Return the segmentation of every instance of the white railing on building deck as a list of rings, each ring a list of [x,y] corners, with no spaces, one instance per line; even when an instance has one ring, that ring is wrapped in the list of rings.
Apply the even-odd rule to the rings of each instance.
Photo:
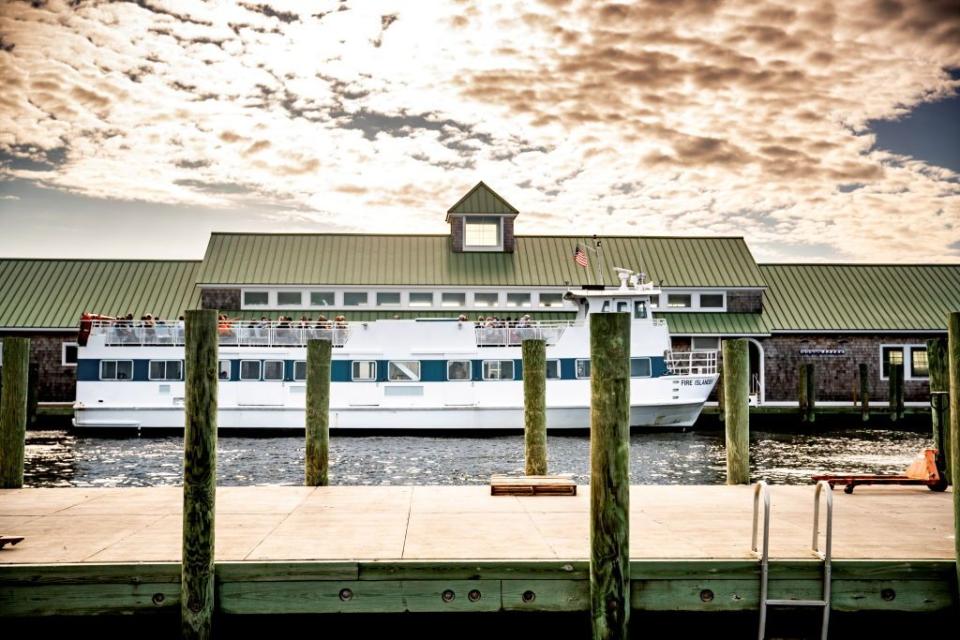
[[[478,347],[490,347],[519,346],[525,339],[544,339],[548,345],[555,345],[566,329],[574,323],[570,322],[538,322],[534,321],[523,324],[513,323],[503,326],[495,324],[490,326],[478,324],[475,328],[476,336],[476,343]]]
[[[676,376],[709,375],[717,373],[718,352],[714,350],[706,350],[702,351],[667,351],[665,355],[665,362],[670,375]]]
[[[232,320],[218,322],[219,342],[220,346],[247,346],[272,347],[305,346],[309,339],[329,339],[334,347],[342,347],[350,335],[350,324],[343,322],[308,322],[303,325],[299,322],[259,321],[244,321]],[[91,328],[91,336],[105,335],[105,346],[182,346],[184,342],[184,328],[180,322],[106,321],[94,321]]]

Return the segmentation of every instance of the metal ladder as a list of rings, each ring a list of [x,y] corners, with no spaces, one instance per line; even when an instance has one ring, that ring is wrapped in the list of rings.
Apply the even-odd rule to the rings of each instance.
[[[819,607],[823,609],[821,633],[821,640],[827,640],[828,636],[831,596],[832,527],[833,511],[832,489],[826,481],[819,481],[816,486],[815,495],[813,532],[811,550],[823,563],[823,578],[822,599],[812,600],[768,599],[769,575],[769,530],[770,498],[768,485],[763,481],[758,481],[754,486],[753,517],[751,552],[759,557],[761,567],[760,608],[758,640],[765,640],[767,606]],[[825,545],[822,551],[819,546],[821,493],[826,496],[826,516]],[[758,546],[758,531],[759,505],[761,497],[763,501],[763,530],[762,551]]]

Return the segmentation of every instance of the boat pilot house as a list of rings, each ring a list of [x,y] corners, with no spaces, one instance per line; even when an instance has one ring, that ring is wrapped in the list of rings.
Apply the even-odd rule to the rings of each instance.
[[[519,339],[528,336],[547,339],[548,377],[570,382],[571,395],[579,394],[573,383],[589,378],[589,353],[576,346],[578,320],[621,301],[648,342],[631,352],[634,377],[652,379],[714,359],[723,338],[745,338],[749,341],[751,401],[758,405],[796,404],[801,364],[815,364],[818,403],[851,403],[859,387],[860,364],[867,366],[871,398],[886,399],[891,365],[902,365],[906,402],[928,402],[927,339],[944,336],[947,312],[960,309],[960,265],[757,264],[742,237],[685,237],[557,235],[517,235],[514,225],[524,214],[481,181],[446,211],[447,234],[431,235],[213,233],[200,261],[0,259],[0,336],[30,336],[33,386],[40,402],[76,403],[78,411],[110,400],[83,394],[86,383],[149,383],[150,393],[168,406],[182,406],[182,314],[187,308],[216,308],[221,315],[221,380],[275,382],[238,391],[238,415],[285,402],[266,397],[282,387],[292,395],[302,392],[305,365],[294,350],[312,336],[330,339],[343,357],[333,362],[333,383],[344,382],[343,420],[371,397],[360,382],[384,383],[384,395],[411,396],[432,381],[448,383],[442,397],[456,404],[460,388],[497,389],[486,382],[520,380]],[[377,351],[376,339],[404,349],[390,358]],[[482,390],[462,398],[463,407],[485,402]],[[655,419],[682,425],[688,416],[657,414]]]

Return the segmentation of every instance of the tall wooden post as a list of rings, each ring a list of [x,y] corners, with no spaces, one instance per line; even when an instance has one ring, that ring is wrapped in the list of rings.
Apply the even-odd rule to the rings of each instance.
[[[896,422],[902,417],[903,397],[903,388],[904,364],[890,364],[888,377],[889,395],[888,399],[891,422]]]
[[[719,420],[721,423],[725,421],[724,392],[723,393],[724,383],[724,375],[723,371],[724,367],[721,356],[718,366],[718,377],[716,385],[716,390]]]
[[[590,538],[591,542],[590,581],[593,639],[616,640],[627,638],[630,608],[629,541],[629,517],[630,315],[623,313],[598,313],[590,316],[591,370],[591,511]]]
[[[306,486],[327,486],[329,482],[329,400],[331,373],[331,361],[332,345],[329,340],[310,339],[307,346],[306,431],[305,480]]]
[[[218,342],[216,310],[191,310],[186,312],[185,327],[185,405],[183,511],[181,589],[181,621],[182,637],[186,639],[206,639],[212,637],[212,618],[214,607],[214,548],[218,387]]]
[[[946,340],[942,338],[927,340],[932,431],[933,444],[937,451],[937,466],[940,473],[950,479],[948,464],[949,404],[949,383],[947,349]]]
[[[525,475],[545,475],[548,471],[547,435],[546,430],[546,345],[545,340],[522,340],[523,384],[524,396],[525,460]]]
[[[951,312],[948,317],[949,400],[950,412],[950,452],[951,478],[960,480],[960,312]],[[957,574],[957,584],[960,584],[960,492],[954,484],[953,497],[954,517],[955,563]]]
[[[0,488],[19,488],[23,487],[25,435],[27,418],[30,339],[6,336],[3,341],[3,384],[0,390]]]
[[[726,413],[725,422],[725,438],[727,465],[727,484],[749,484],[749,366],[748,343],[746,339],[723,340],[723,360],[725,364],[724,403]]]
[[[809,390],[807,382],[808,371],[805,364],[798,365],[798,409],[801,422],[806,422],[808,413],[808,399],[807,395]]]
[[[865,423],[869,421],[869,416],[870,410],[869,405],[870,401],[869,392],[870,387],[869,382],[869,371],[867,363],[859,363],[859,370],[860,399],[861,413],[861,420]]]
[[[811,423],[815,422],[816,398],[816,376],[815,365],[811,363],[806,365],[806,385],[807,389],[806,396],[806,422]]]

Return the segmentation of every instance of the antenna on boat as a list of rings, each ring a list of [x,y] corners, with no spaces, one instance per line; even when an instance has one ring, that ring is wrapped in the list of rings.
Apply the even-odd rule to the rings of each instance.
[[[593,234],[592,239],[594,244],[594,248],[597,258],[597,265],[598,279],[601,286],[605,285],[603,274],[602,245],[602,241],[598,238],[596,234]]]

